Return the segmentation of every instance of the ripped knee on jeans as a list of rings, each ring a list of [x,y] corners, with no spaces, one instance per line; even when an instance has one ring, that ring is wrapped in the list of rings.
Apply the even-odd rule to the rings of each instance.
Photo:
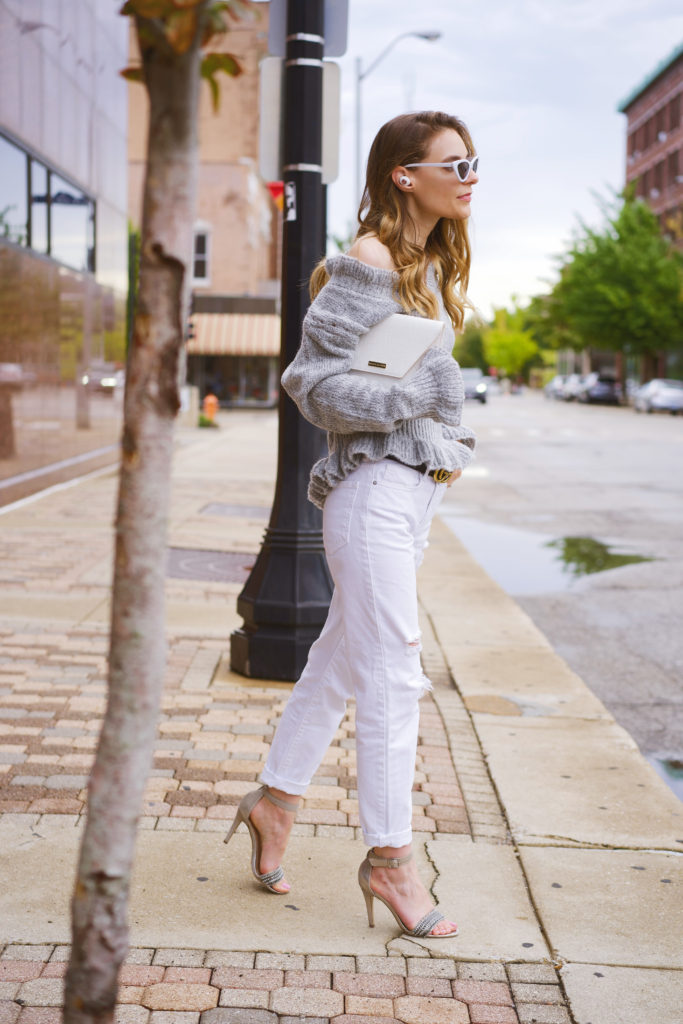
[[[411,639],[406,641],[407,646],[408,650],[407,653],[411,653],[420,652],[422,649],[421,637],[421,633],[419,631],[416,636]]]
[[[418,654],[422,651],[421,632],[418,632],[412,639],[406,640],[406,655],[411,656]],[[420,664],[418,675],[416,681],[420,690],[418,699],[433,689],[432,683],[424,673]]]

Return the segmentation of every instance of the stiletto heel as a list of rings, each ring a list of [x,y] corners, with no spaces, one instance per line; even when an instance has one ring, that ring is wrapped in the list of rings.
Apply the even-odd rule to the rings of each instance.
[[[245,795],[239,805],[234,819],[224,841],[227,845],[242,821],[246,826],[250,836],[252,849],[251,860],[251,867],[254,877],[271,892],[278,895],[286,895],[289,890],[276,889],[275,885],[284,878],[284,870],[280,865],[272,871],[264,873],[259,872],[261,856],[261,838],[259,832],[251,821],[250,814],[258,802],[264,797],[273,804],[291,813],[296,814],[299,804],[293,804],[273,795],[265,785]]]
[[[369,926],[374,928],[374,910],[373,899],[377,898],[388,908],[405,934],[412,937],[445,938],[453,937],[458,934],[457,926],[447,933],[432,935],[432,931],[436,924],[445,919],[443,915],[436,907],[423,916],[412,929],[408,928],[391,904],[371,887],[371,873],[373,867],[383,867],[396,868],[412,859],[412,853],[400,858],[380,858],[371,849],[360,866],[358,873],[358,880],[366,902]]]
[[[368,893],[367,891],[364,891],[369,927],[375,927],[374,916],[374,906],[373,901],[374,897],[372,893]]]
[[[230,829],[223,842],[227,844],[241,822],[242,818],[240,814],[239,809],[234,819]]]

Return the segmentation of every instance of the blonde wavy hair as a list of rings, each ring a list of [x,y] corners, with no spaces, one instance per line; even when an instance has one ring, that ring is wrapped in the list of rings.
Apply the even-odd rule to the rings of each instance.
[[[388,248],[399,276],[395,293],[405,310],[438,319],[438,303],[426,280],[428,265],[433,263],[446,311],[456,331],[461,329],[466,307],[472,308],[467,298],[471,255],[466,220],[441,218],[430,233],[424,248],[408,241],[407,230],[411,223],[403,192],[395,186],[391,175],[395,167],[423,161],[433,138],[443,130],[454,129],[465,143],[469,157],[475,153],[472,139],[464,123],[456,117],[442,112],[426,111],[401,115],[384,124],[374,139],[368,158],[366,182],[358,213],[359,226],[356,238],[373,234]],[[329,278],[323,259],[316,267],[310,279],[310,294],[313,299]]]

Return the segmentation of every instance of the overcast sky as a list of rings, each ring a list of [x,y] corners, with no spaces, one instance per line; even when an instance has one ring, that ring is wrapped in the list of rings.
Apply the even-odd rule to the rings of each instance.
[[[341,162],[339,179],[329,188],[328,225],[331,232],[344,236],[354,221],[355,57],[360,56],[366,68],[398,33],[439,29],[443,37],[434,44],[413,38],[402,39],[363,83],[363,136],[365,155],[379,126],[392,117],[409,109],[441,109],[457,114],[468,125],[481,160],[470,225],[474,252],[470,297],[487,317],[493,305],[506,305],[514,294],[523,300],[546,289],[554,274],[553,255],[563,251],[580,216],[591,224],[601,222],[593,192],[605,195],[624,184],[626,118],[615,108],[683,39],[683,9],[679,0],[460,0],[350,0],[348,50],[338,61],[342,69]]]

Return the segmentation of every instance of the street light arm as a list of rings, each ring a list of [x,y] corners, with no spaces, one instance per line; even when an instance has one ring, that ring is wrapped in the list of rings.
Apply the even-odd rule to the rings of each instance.
[[[428,31],[420,31],[412,30],[396,35],[365,70],[362,69],[361,57],[357,57],[355,64],[355,86],[356,108],[355,126],[356,130],[355,190],[358,201],[360,202],[362,193],[361,152],[361,83],[379,64],[399,41],[408,37],[421,38],[432,43],[440,38],[442,33],[436,30]]]
[[[359,78],[361,81],[368,76],[401,39],[415,35],[415,32],[406,32],[397,36],[388,44],[368,67],[360,73]]]
[[[414,31],[407,31],[398,35],[388,44],[368,67],[364,71],[360,71],[358,77],[360,81],[367,77],[384,58],[396,44],[400,40],[410,37],[421,38],[431,42],[438,40],[441,36],[441,32],[435,31],[421,32],[413,30]]]

